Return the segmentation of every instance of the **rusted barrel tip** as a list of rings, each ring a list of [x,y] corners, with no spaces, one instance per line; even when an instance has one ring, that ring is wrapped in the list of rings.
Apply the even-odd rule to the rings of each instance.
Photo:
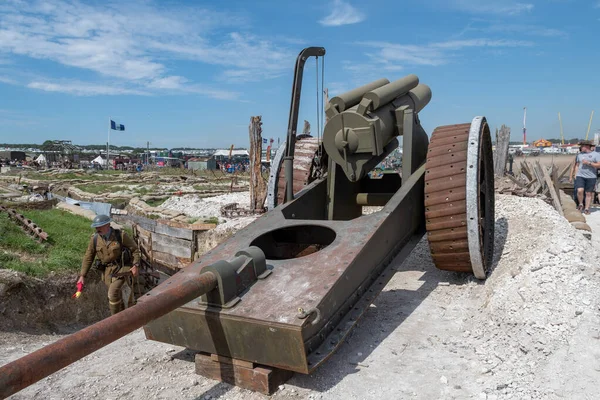
[[[0,367],[0,399],[4,399],[82,358],[130,333],[151,321],[162,316],[216,288],[217,284],[217,276],[211,272],[205,272],[200,274],[182,273],[178,280],[175,276],[162,284],[168,283],[171,279],[173,284],[163,289],[154,296],[144,296],[143,300],[119,313],[111,316],[10,363]]]

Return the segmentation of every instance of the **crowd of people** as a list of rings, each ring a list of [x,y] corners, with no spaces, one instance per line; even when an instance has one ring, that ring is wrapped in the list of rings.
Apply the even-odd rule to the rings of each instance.
[[[218,169],[225,173],[244,172],[249,171],[249,161],[240,162],[226,161],[220,161],[216,163],[217,170]]]

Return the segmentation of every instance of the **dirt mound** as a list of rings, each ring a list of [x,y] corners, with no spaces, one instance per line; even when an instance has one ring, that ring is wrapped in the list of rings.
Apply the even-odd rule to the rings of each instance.
[[[71,273],[53,274],[44,279],[35,278],[10,270],[0,269],[0,331],[18,330],[31,333],[54,332],[58,333],[70,331],[100,320],[110,315],[108,310],[106,288],[98,279],[88,275],[82,296],[78,299],[71,299],[72,294],[76,291],[76,274]]]
[[[484,366],[481,372],[487,377],[488,393],[519,398],[551,397],[556,393],[568,394],[566,387],[570,378],[574,378],[581,372],[598,366],[586,356],[586,342],[598,335],[597,328],[600,318],[598,311],[600,286],[600,276],[597,270],[597,252],[592,243],[548,205],[539,199],[530,199],[508,196],[499,196],[496,213],[501,229],[496,238],[498,265],[483,287],[473,287],[470,296],[477,297],[481,305],[465,325],[465,333],[455,344],[464,345],[468,341]],[[578,354],[576,363],[569,354]]]

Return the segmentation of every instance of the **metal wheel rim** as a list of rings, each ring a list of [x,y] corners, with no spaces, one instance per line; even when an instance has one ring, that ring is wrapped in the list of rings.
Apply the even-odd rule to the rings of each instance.
[[[277,205],[277,191],[278,179],[282,164],[286,146],[286,141],[283,141],[281,145],[279,146],[274,158],[272,160],[267,188],[267,192],[266,207],[268,211],[274,209]]]
[[[466,203],[468,243],[472,269],[475,276],[479,279],[485,279],[492,262],[493,252],[494,222],[494,188],[492,155],[490,131],[485,117],[477,117],[473,119],[469,133],[469,140],[467,154],[466,192]]]

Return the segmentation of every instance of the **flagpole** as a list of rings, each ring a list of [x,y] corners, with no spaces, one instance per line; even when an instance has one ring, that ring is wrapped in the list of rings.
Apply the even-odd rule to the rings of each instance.
[[[111,117],[109,116],[108,132],[107,134],[108,138],[107,145],[107,158],[106,167],[108,171],[109,166],[109,162],[110,158],[109,154],[110,138],[110,134],[111,126],[110,121],[111,123]]]

